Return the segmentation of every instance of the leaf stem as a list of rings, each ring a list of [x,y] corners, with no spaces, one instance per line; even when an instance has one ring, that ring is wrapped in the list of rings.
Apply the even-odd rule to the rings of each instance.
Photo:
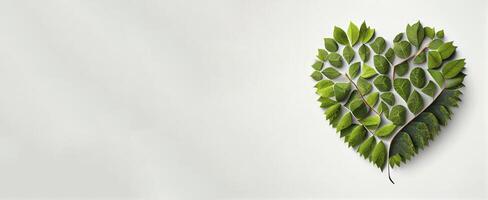
[[[392,82],[395,78],[396,66],[397,66],[403,63],[408,61],[413,58],[417,56],[421,53],[426,50],[428,46],[423,46],[425,47],[420,48],[416,53],[411,55],[398,63],[392,66],[393,70],[392,77]]]
[[[387,165],[388,175],[389,180],[393,183],[391,184],[395,184],[395,183],[392,179],[390,173],[390,166],[388,162],[385,164]]]
[[[353,85],[356,89],[362,100],[370,109],[378,115],[380,115],[373,107],[368,104],[363,95],[360,91],[358,87],[352,79],[346,74],[344,74],[344,75]]]

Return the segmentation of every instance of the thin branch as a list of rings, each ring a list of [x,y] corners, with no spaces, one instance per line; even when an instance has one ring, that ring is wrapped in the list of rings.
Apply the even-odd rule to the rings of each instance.
[[[344,74],[347,79],[351,82],[356,89],[361,98],[366,105],[373,111],[378,115],[381,115],[375,110],[374,109],[374,108],[368,104],[363,95],[360,91],[358,87],[352,79],[346,74]]]

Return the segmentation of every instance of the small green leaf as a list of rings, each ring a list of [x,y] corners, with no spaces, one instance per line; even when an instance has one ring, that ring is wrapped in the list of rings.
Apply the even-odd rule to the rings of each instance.
[[[455,51],[457,47],[456,48],[453,44],[453,42],[449,42],[442,44],[438,49],[438,51],[440,54],[442,58],[442,59],[446,59],[450,57]]]
[[[345,137],[346,141],[349,145],[350,147],[354,147],[360,144],[366,137],[366,131],[363,126],[357,126],[352,130],[350,134]]]
[[[331,119],[336,118],[339,113],[341,109],[341,104],[337,103],[338,104],[335,104],[326,109],[326,111],[324,112],[326,116],[326,119]]]
[[[401,42],[394,43],[394,45],[393,49],[396,55],[401,58],[404,59],[410,56],[411,52],[411,44],[409,42],[405,41],[399,41]]]
[[[371,45],[370,45],[373,50],[376,54],[380,54],[384,51],[386,47],[386,43],[384,39],[385,38],[379,37],[377,37]]]
[[[327,60],[328,52],[324,49],[318,49],[317,58],[318,59],[323,62]]]
[[[372,89],[372,86],[370,82],[365,79],[361,77],[359,77],[357,83],[359,92],[363,95],[365,95],[369,93]]]
[[[338,49],[338,45],[334,39],[330,38],[324,38],[324,44],[326,49],[330,52],[336,52]]]
[[[374,92],[372,93],[366,97],[366,101],[369,106],[370,104],[370,107],[374,107],[375,106],[377,102],[379,97],[379,93],[378,92]]]
[[[454,77],[460,73],[464,68],[465,64],[465,59],[456,59],[458,60],[453,60],[446,63],[443,68],[442,72],[444,76],[444,78],[449,79]]]
[[[335,83],[334,82],[330,80],[322,80],[318,82],[317,82],[315,86],[314,87],[318,89],[320,89],[331,86]]]
[[[435,29],[430,27],[424,27],[424,31],[426,36],[431,39],[434,39],[435,35]]]
[[[378,115],[372,115],[364,119],[360,120],[359,120],[361,124],[365,126],[369,129],[376,129],[381,122],[381,117]]]
[[[351,88],[351,84],[349,83],[336,83],[334,86],[334,92],[337,101],[341,101],[347,98],[349,95]]]
[[[334,89],[333,85],[326,87],[318,89],[317,89],[316,93],[320,96],[325,98],[332,97],[334,96],[334,92],[333,87]]]
[[[349,106],[349,107],[354,116],[359,119],[363,119],[364,118],[368,115],[369,111],[368,107],[366,105],[362,100],[363,99],[356,99],[352,101],[351,102]]]
[[[347,34],[350,42],[351,42],[351,46],[354,46],[357,42],[359,38],[359,29],[354,23],[350,22],[349,25]]]
[[[443,44],[445,43],[441,40],[439,39],[436,39],[432,40],[429,44],[429,49],[434,50],[436,50]]]
[[[392,106],[395,104],[395,95],[391,92],[384,92],[386,93],[382,93],[380,96],[383,101]]]
[[[401,156],[402,163],[409,159],[416,154],[416,150],[409,135],[408,134],[404,132],[400,132],[400,133],[396,135],[392,141],[390,146],[390,150],[389,154],[393,156],[397,156],[396,159],[398,159],[398,156]]]
[[[398,42],[402,40],[403,38],[403,33],[399,33],[394,37],[393,42]]]
[[[363,62],[367,62],[369,60],[370,54],[370,50],[368,46],[364,44],[362,44],[359,49],[359,53],[360,57]]]
[[[328,108],[333,105],[337,104],[337,102],[329,98],[325,97],[321,97],[319,98],[319,102],[321,102],[321,103],[320,107],[324,108]]]
[[[390,65],[388,61],[384,56],[380,55],[375,55],[373,61],[374,59],[374,65],[377,71],[381,74],[387,74],[390,68]]]
[[[393,84],[395,90],[406,102],[409,96],[411,91],[411,87],[410,82],[408,79],[400,78],[396,78],[398,79],[395,79]]]
[[[348,64],[349,63],[350,63],[353,59],[355,55],[355,51],[354,50],[351,46],[347,45],[343,50],[343,54],[344,58]]]
[[[389,115],[389,109],[386,103],[385,102],[381,102],[379,108],[378,107],[378,112],[379,112],[385,116],[387,119]]]
[[[326,77],[330,79],[334,79],[342,75],[341,74],[341,73],[334,68],[332,67],[327,67],[329,68],[325,68],[322,72]]]
[[[340,54],[333,52],[328,55],[328,60],[331,65],[335,67],[342,67],[343,61],[342,63],[342,58]]]
[[[352,124],[352,114],[349,112],[347,113],[343,116],[341,118],[338,123],[338,124],[336,128],[337,132],[338,132],[348,127]]]
[[[378,129],[375,133],[376,136],[382,137],[386,137],[392,134],[395,129],[396,129],[396,125],[391,123],[386,125],[385,125]]]
[[[443,75],[440,71],[436,70],[433,70],[429,69],[428,71],[433,79],[435,80],[438,85],[442,87],[444,83],[445,80]]]
[[[428,68],[431,69],[438,68],[442,63],[442,58],[439,52],[435,51],[429,51],[428,54]]]
[[[456,76],[450,79],[447,79],[446,82],[446,88],[449,89],[458,88],[463,86],[463,84],[462,83],[466,75],[465,74],[461,72]]]
[[[408,23],[406,30],[407,38],[410,43],[416,47],[419,48],[422,43],[422,42],[424,39],[424,30],[420,22],[418,22],[410,26]]]
[[[356,62],[352,64],[351,64],[349,68],[349,74],[351,78],[354,78],[359,75],[360,67],[360,62]]]
[[[375,30],[367,26],[365,22],[363,22],[360,28],[360,40],[364,43],[366,43],[370,41],[373,36],[375,32]]]
[[[363,63],[361,71],[361,75],[360,76],[367,79],[375,76],[376,74],[377,76],[377,72],[370,66],[365,63]]]
[[[426,53],[427,52],[423,51],[421,52],[414,58],[413,63],[416,64],[421,64],[426,62]]]
[[[429,82],[422,90],[422,92],[428,95],[429,96],[434,97],[435,94],[437,90],[437,88],[434,82],[430,81]]]
[[[389,77],[385,75],[379,75],[373,82],[373,83],[378,90],[384,92],[391,90],[391,85],[392,87],[391,81]]]
[[[394,123],[396,125],[402,125],[405,123],[406,119],[406,109],[404,106],[400,105],[396,105],[392,107],[389,114],[388,119]]]
[[[410,80],[412,84],[413,85],[418,88],[421,88],[425,86],[426,82],[426,77],[425,72],[422,68],[418,67],[417,67],[413,69],[410,74]]]
[[[441,30],[437,32],[436,36],[439,38],[444,38],[444,30]]]
[[[417,114],[421,111],[422,111],[424,105],[423,100],[421,96],[418,92],[414,90],[410,96],[409,97],[407,103],[407,105],[409,109],[412,113]]]
[[[409,68],[409,63],[407,62],[403,62],[401,63],[396,66],[395,67],[395,73],[400,76],[402,76],[406,74],[408,72]]]
[[[392,48],[388,48],[387,52],[386,50],[385,56],[390,63],[393,63],[395,58],[395,54],[393,49]]]
[[[313,69],[317,70],[321,70],[323,66],[323,62],[317,60],[316,62],[315,60],[315,62],[312,66]]]
[[[368,158],[375,145],[376,141],[374,136],[371,136],[363,142],[361,144],[358,148],[358,153],[365,158]]]
[[[349,43],[348,40],[347,36],[343,29],[340,28],[336,26],[334,28],[333,34],[333,38],[339,43],[343,45],[347,45]]]
[[[396,166],[400,166],[402,159],[400,155],[398,154],[395,155],[390,157],[389,159],[389,163],[392,168],[396,165]]]
[[[383,142],[381,141],[380,140],[375,146],[370,156],[370,160],[379,168],[380,168],[382,172],[386,161],[386,148]]]
[[[322,80],[323,76],[322,75],[319,71],[314,71],[311,75],[311,76],[315,81],[319,81]]]

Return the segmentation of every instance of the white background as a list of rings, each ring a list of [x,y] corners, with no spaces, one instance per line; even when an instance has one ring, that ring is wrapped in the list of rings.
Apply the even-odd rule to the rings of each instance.
[[[482,1],[428,1],[419,0],[397,1],[227,1],[223,0],[133,1],[32,1],[2,0],[0,4],[0,163],[0,199],[219,199],[396,198],[417,199],[438,198],[471,199],[488,197],[486,116],[487,88],[487,4]],[[331,34],[333,25],[346,27],[350,19],[358,23],[365,20],[389,41],[408,24],[420,20],[426,25],[445,29],[446,36],[457,44],[459,55],[467,59],[467,77],[461,109],[456,109],[453,119],[434,142],[406,165],[391,172],[397,184],[391,185],[386,176],[345,145],[325,120],[312,88],[314,83],[309,76],[316,49],[322,47],[322,38]]]

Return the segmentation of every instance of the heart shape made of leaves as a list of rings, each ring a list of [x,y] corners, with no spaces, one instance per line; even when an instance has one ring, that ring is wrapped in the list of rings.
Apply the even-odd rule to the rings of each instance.
[[[463,81],[466,75],[463,71],[465,67],[465,59],[457,59],[455,54],[456,48],[451,41],[444,41],[444,30],[437,31],[432,27],[425,27],[419,22],[412,25],[408,24],[405,32],[397,34],[392,43],[388,44],[384,38],[375,36],[375,30],[364,23],[359,27],[350,21],[347,33],[339,27],[334,27],[333,37],[324,38],[325,49],[318,49],[317,59],[312,66],[314,70],[311,76],[317,83],[315,84],[316,92],[319,96],[320,107],[325,109],[325,117],[350,147],[355,148],[360,155],[367,159],[383,171],[386,165],[392,168],[408,161],[429,143],[439,133],[441,126],[445,126],[451,118],[453,107],[458,107],[461,94],[460,88],[464,87]]]

